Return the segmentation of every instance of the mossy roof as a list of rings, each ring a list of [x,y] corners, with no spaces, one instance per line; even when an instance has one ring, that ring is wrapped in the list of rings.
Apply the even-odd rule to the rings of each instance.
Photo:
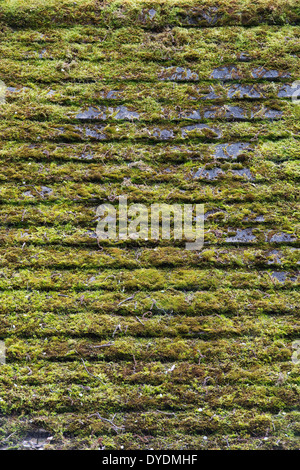
[[[0,314],[0,340],[5,347],[6,363],[0,365],[0,449],[44,448],[49,449],[299,449],[299,361],[293,345],[299,337],[299,105],[293,102],[299,76],[299,2],[295,0],[208,0],[130,0],[106,1],[84,0],[9,0],[0,4],[0,78],[6,86],[6,100],[0,107]],[[200,251],[187,251],[183,241],[165,240],[100,242],[95,237],[97,205],[115,201],[126,193],[129,203],[205,203],[205,244]]]

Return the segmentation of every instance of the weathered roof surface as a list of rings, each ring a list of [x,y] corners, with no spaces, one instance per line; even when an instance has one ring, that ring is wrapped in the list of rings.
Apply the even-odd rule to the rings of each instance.
[[[97,449],[259,449],[299,449],[299,363],[294,341],[299,339],[299,107],[292,98],[299,95],[299,2],[295,0],[249,1],[198,1],[192,0],[122,1],[10,0],[0,7],[0,78],[7,88],[5,104],[0,105],[1,214],[0,237],[0,338],[6,349],[6,364],[0,364],[0,448]],[[96,242],[96,207],[103,202],[113,202],[126,193],[129,203],[205,203],[205,243],[202,251],[186,251],[184,242],[163,240]]]

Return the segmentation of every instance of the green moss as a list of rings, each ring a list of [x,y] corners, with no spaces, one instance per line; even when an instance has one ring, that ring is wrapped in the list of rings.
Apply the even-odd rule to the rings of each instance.
[[[280,283],[273,273],[278,268],[258,271],[254,269],[247,271],[244,266],[243,270],[232,269],[200,268],[175,268],[169,272],[169,268],[161,269],[148,268],[132,269],[103,269],[99,270],[90,268],[83,271],[79,268],[70,270],[53,270],[45,268],[32,270],[28,269],[22,269],[14,270],[8,267],[0,270],[0,286],[1,290],[26,288],[41,291],[57,291],[70,290],[74,292],[95,291],[99,289],[106,291],[131,292],[137,289],[150,291],[172,289],[179,291],[186,290],[190,291],[205,290],[215,291],[217,289],[245,289],[276,290],[287,289],[292,287],[297,288],[296,280],[299,272],[290,270]]]
[[[10,0],[0,7],[0,75],[8,89],[0,110],[0,244],[0,337],[7,362],[0,365],[0,448],[24,449],[30,439],[38,438],[46,449],[256,449],[295,449],[299,447],[299,365],[291,360],[299,334],[299,256],[298,251],[299,107],[291,102],[292,84],[298,79],[299,7],[296,0],[247,1],[143,0],[94,1]],[[126,194],[130,203],[205,203],[205,246],[199,251],[185,250],[184,240],[96,241],[96,207],[103,202],[118,203],[118,196]],[[84,121],[81,114],[92,109],[95,115]]]
[[[75,3],[70,0],[65,0],[59,4],[54,0],[46,4],[41,0],[33,0],[29,3],[22,0],[9,0],[1,9],[1,21],[10,26],[26,27],[31,26],[37,27],[44,26],[49,26],[53,24],[65,26],[84,23],[118,27],[130,24],[139,24],[146,28],[160,28],[170,25],[186,25],[209,26],[212,22],[219,25],[255,25],[263,23],[276,24],[294,23],[298,21],[299,15],[298,3],[294,0],[290,0],[284,3],[280,0],[264,1],[260,0],[254,4],[248,0],[241,0],[235,3],[234,9],[227,1],[219,1],[213,0],[197,3],[193,0],[184,1],[180,0],[155,1],[155,16],[148,15],[148,11],[153,7],[153,2],[143,0],[104,2],[98,4],[91,0],[81,0]],[[214,9],[217,8],[217,16]]]

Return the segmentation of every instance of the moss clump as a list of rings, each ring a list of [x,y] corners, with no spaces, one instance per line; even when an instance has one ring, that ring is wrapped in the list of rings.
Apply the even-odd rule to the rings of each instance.
[[[36,27],[56,25],[63,26],[69,26],[79,24],[93,24],[102,26],[119,27],[126,25],[140,25],[146,28],[163,28],[167,26],[185,25],[190,26],[239,25],[258,25],[262,23],[283,25],[287,23],[296,24],[299,20],[299,10],[297,0],[290,0],[284,3],[280,0],[259,1],[254,4],[248,0],[237,1],[234,7],[226,1],[219,1],[213,0],[198,3],[193,0],[164,0],[153,2],[143,0],[104,2],[97,3],[92,0],[80,0],[75,3],[70,0],[64,0],[58,5],[56,1],[52,0],[46,4],[41,0],[32,0],[28,3],[21,0],[9,0],[1,9],[1,21],[9,26],[26,27]]]
[[[299,196],[299,106],[292,104],[299,67],[299,7],[296,0],[225,1],[163,0],[72,1],[10,0],[0,7],[0,75],[7,88],[0,104],[0,316],[0,337],[6,362],[0,365],[0,448],[91,449],[267,449],[295,449],[299,447],[299,365],[293,361],[299,331],[297,308],[299,304],[299,228],[296,202]],[[205,204],[205,245],[200,251],[185,250],[185,240],[96,240],[97,206],[107,202],[118,205],[118,196],[126,194],[130,203]]]

